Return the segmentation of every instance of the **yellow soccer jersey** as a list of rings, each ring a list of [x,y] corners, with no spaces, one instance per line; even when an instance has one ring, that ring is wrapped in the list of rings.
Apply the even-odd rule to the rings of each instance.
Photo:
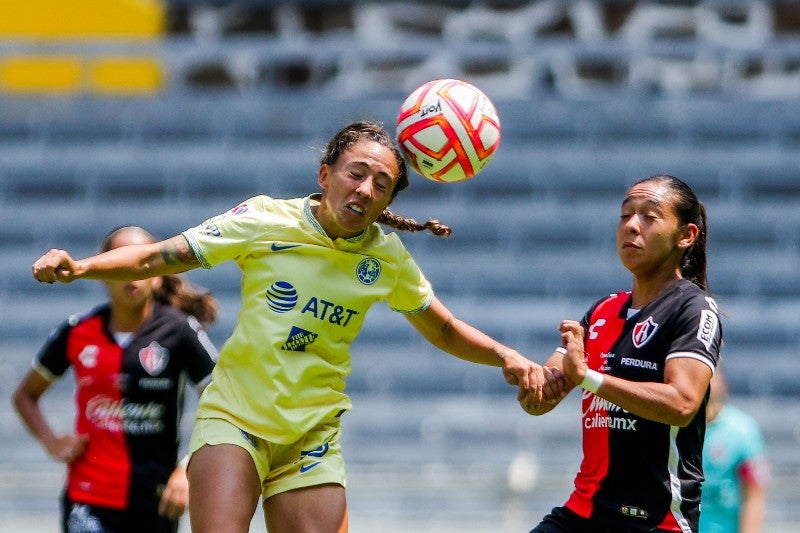
[[[313,197],[281,200],[259,195],[182,233],[205,268],[233,259],[242,270],[241,291],[242,305],[233,334],[223,346],[210,384],[203,393],[196,416],[224,418],[248,432],[269,441],[284,444],[292,443],[311,428],[352,406],[344,392],[346,376],[351,372],[349,347],[361,329],[367,311],[376,302],[384,300],[394,310],[411,314],[426,309],[434,296],[431,286],[395,233],[386,234],[376,223],[361,235],[351,239],[329,239],[310,210],[318,201]]]

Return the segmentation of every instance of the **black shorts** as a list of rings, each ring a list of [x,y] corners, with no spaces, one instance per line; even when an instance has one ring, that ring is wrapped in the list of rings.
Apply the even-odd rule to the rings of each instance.
[[[71,501],[65,492],[61,499],[61,525],[63,533],[140,533],[144,532],[163,533],[177,533],[178,527],[178,520],[173,521],[160,516],[157,507],[151,509],[143,508],[116,510]]]
[[[649,529],[640,527],[628,527],[617,524],[606,524],[581,517],[566,507],[556,507],[545,517],[540,524],[533,529],[530,533],[640,533],[647,532],[658,533],[660,532],[669,533],[664,530],[656,528]]]

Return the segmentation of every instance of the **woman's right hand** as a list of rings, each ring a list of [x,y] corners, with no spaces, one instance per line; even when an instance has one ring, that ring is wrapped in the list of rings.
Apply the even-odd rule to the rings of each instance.
[[[68,434],[55,437],[52,441],[45,443],[45,447],[49,455],[58,462],[69,464],[79,458],[83,453],[88,441],[88,435]]]
[[[563,320],[560,326],[562,344],[565,348],[567,352],[564,356],[562,365],[564,373],[575,385],[580,385],[587,372],[588,368],[585,358],[584,344],[583,340],[584,332],[583,328],[579,322],[571,320]]]
[[[57,281],[64,283],[68,283],[77,278],[76,269],[76,263],[66,251],[58,249],[52,249],[36,260],[32,267],[32,272],[33,276],[37,281],[47,283],[53,283]]]

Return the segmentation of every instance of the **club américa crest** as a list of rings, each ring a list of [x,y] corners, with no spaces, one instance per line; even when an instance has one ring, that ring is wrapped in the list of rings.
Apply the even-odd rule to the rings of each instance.
[[[357,279],[363,284],[370,285],[376,282],[380,275],[381,270],[381,266],[379,261],[372,257],[368,257],[359,262],[356,271]]]

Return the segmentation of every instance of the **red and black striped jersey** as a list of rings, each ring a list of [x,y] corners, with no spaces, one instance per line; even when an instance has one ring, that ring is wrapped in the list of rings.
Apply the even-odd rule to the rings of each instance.
[[[74,373],[76,414],[74,431],[88,436],[88,444],[82,456],[69,466],[67,480],[68,495],[72,501],[116,509],[122,509],[157,504],[159,486],[165,484],[176,464],[184,392],[187,378],[196,385],[205,385],[211,378],[217,351],[196,319],[167,306],[157,304],[149,320],[121,346],[108,330],[110,308],[105,304],[92,309],[87,315],[71,317],[51,334],[34,361],[34,369],[52,381],[71,367]]]
[[[655,527],[669,531],[696,532],[698,527],[705,415],[707,395],[691,422],[685,427],[676,427],[646,419],[629,412],[583,389],[582,406],[583,460],[575,481],[575,489],[565,506],[581,516],[602,522],[649,530]],[[585,348],[589,367],[602,373],[637,382],[664,382],[664,364],[671,358],[688,357],[701,361],[714,370],[718,361],[722,335],[716,303],[693,283],[682,279],[638,312],[630,311],[631,293],[623,292],[596,302],[581,320],[585,331]]]

